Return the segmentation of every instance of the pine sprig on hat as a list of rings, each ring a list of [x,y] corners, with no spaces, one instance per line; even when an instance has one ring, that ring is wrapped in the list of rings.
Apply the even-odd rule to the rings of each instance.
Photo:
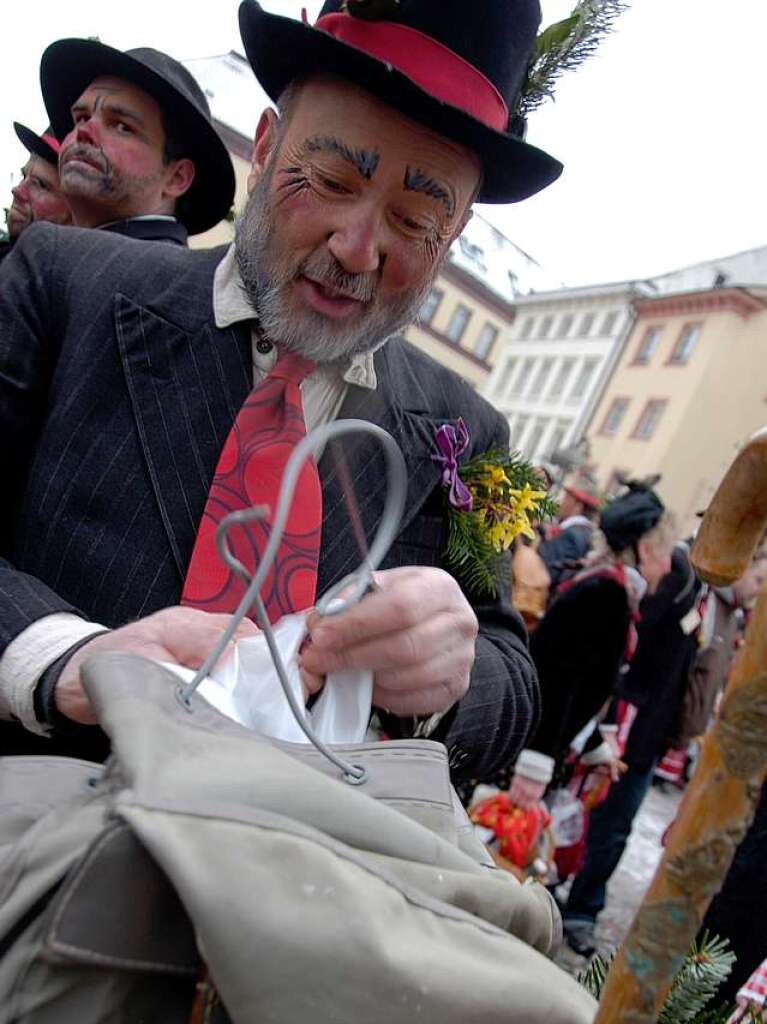
[[[569,17],[550,26],[538,35],[526,79],[521,91],[516,114],[526,117],[546,100],[553,97],[556,82],[563,73],[577,68],[596,51],[602,38],[613,29],[615,20],[626,8],[625,0],[579,0]]]

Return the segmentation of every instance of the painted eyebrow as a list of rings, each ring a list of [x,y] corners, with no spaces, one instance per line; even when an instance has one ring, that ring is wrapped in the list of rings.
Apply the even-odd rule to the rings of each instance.
[[[455,202],[448,190],[419,169],[407,167],[402,187],[407,191],[413,191],[422,193],[442,203],[446,209],[449,216],[453,215],[455,211]]]
[[[377,152],[366,150],[361,148],[355,149],[333,136],[319,135],[306,140],[304,147],[306,151],[311,152],[327,151],[335,153],[354,166],[361,176],[368,180],[372,179],[381,157]]]
[[[116,103],[104,102],[101,97],[98,97],[94,105],[94,111],[100,107],[105,107],[110,114],[132,121],[141,128],[145,128],[145,122],[137,113]],[[73,105],[71,109],[72,116],[80,112],[88,112],[88,108],[86,104],[77,102]]]

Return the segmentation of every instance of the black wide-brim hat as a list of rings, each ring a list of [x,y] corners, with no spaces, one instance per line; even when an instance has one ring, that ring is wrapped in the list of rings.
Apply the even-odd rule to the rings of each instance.
[[[231,209],[235,190],[235,177],[229,153],[213,126],[207,100],[196,80],[182,64],[162,52],[149,48],[139,48],[123,52],[96,41],[72,38],[56,41],[43,52],[40,70],[42,93],[55,135],[62,140],[73,128],[71,107],[95,78],[106,76],[124,79],[144,90],[156,100],[174,137],[183,141],[189,158],[195,162],[195,178],[180,207],[179,218],[191,235],[203,232],[221,221]]]
[[[539,0],[482,0],[477,5],[459,0],[328,0],[314,25],[265,12],[256,0],[244,0],[239,9],[240,30],[248,59],[260,84],[275,102],[291,82],[316,72],[337,75],[361,87],[405,115],[473,151],[481,160],[483,176],[479,202],[512,203],[534,195],[560,177],[562,166],[555,158],[522,140],[524,122],[511,116],[528,67],[540,21]],[[378,9],[372,21],[347,10]]]
[[[40,136],[29,128],[17,122],[13,122],[15,133],[24,147],[30,154],[39,157],[57,168],[60,144],[54,136],[49,126]]]

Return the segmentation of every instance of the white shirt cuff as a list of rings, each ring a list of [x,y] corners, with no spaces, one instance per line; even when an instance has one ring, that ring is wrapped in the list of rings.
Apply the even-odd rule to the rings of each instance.
[[[37,721],[34,709],[34,692],[43,672],[71,647],[85,638],[104,631],[107,627],[83,619],[71,613],[59,612],[44,617],[34,622],[19,634],[6,647],[0,659],[0,718],[10,719],[15,718],[29,731],[42,735],[48,734],[48,728]]]

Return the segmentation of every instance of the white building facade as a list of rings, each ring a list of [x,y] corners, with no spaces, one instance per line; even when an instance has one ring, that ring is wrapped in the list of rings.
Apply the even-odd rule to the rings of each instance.
[[[538,463],[544,463],[555,451],[578,443],[611,375],[633,323],[632,299],[645,292],[642,285],[619,283],[518,296],[515,301],[516,314],[514,323],[507,335],[484,394],[509,421],[511,447]]]

